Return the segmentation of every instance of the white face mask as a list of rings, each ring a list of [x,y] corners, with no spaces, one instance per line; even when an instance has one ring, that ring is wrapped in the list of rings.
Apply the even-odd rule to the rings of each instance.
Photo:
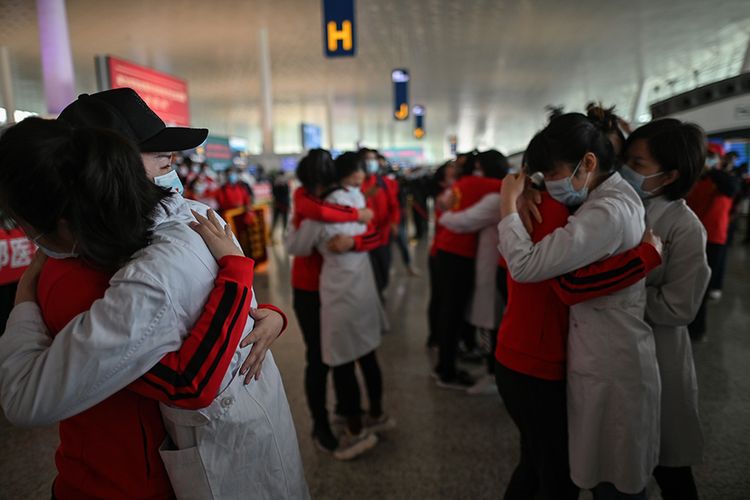
[[[39,235],[31,239],[34,243],[43,253],[49,257],[54,259],[61,260],[71,258],[76,258],[79,256],[75,251],[77,243],[74,243],[72,248],[70,252],[58,252],[50,249],[42,245],[37,241],[44,235],[39,233]]]
[[[154,183],[158,186],[168,189],[172,193],[183,194],[184,188],[182,184],[176,171],[172,170],[168,173],[154,178]]]

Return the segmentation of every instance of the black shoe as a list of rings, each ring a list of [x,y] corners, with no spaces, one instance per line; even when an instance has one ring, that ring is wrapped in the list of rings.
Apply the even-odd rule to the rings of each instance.
[[[465,390],[472,386],[477,382],[466,372],[459,369],[453,377],[447,377],[434,373],[433,375],[436,380],[438,387],[457,390]]]
[[[329,428],[327,429],[315,429],[312,435],[314,442],[319,449],[326,452],[332,453],[337,449],[339,444],[338,441]]]

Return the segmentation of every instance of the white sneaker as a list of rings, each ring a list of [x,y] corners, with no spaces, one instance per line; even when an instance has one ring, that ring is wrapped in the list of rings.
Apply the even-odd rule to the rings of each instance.
[[[477,380],[475,384],[470,387],[466,389],[467,394],[476,396],[483,395],[497,395],[497,388],[494,376],[487,374]]]
[[[347,431],[339,438],[339,446],[333,453],[334,458],[338,460],[345,461],[351,460],[361,455],[376,446],[378,440],[377,436],[363,429],[358,435],[354,435]]]
[[[708,297],[710,301],[717,302],[721,300],[722,296],[722,291],[720,290],[710,290],[708,294]]]
[[[379,417],[376,418],[366,414],[362,423],[366,431],[373,433],[382,432],[396,428],[396,420],[384,413]]]

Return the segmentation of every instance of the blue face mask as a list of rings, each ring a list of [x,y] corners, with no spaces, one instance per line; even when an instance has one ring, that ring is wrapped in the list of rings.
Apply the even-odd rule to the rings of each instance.
[[[563,179],[551,181],[545,181],[545,188],[552,198],[567,206],[577,206],[582,204],[588,196],[588,183],[590,172],[587,174],[584,186],[580,191],[576,191],[572,184],[572,180],[580,167],[582,159],[577,165],[571,176]]]
[[[228,176],[228,182],[231,184],[236,184],[238,181],[238,175],[234,173],[230,173]]]
[[[663,175],[665,172],[661,172],[648,176],[644,176],[638,173],[627,165],[623,165],[620,170],[620,174],[634,189],[641,199],[647,199],[656,196],[660,190],[664,187],[663,185],[654,190],[648,191],[642,187],[645,180],[657,177]]]
[[[176,171],[172,170],[168,173],[154,178],[154,182],[156,185],[169,190],[170,192],[175,193],[182,195],[184,190],[183,186]]]
[[[367,170],[369,174],[376,174],[379,170],[379,164],[378,160],[374,159],[368,159],[367,161],[366,159]]]
[[[38,241],[44,234],[40,234],[31,240],[34,242],[34,243],[39,249],[41,251],[50,258],[61,260],[71,258],[77,258],[79,255],[75,251],[76,243],[73,244],[73,247],[70,252],[58,252],[50,249],[42,245]]]

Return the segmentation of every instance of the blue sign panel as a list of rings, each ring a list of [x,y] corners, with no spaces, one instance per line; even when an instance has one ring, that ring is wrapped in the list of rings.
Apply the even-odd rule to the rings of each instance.
[[[321,139],[322,135],[322,127],[312,124],[301,123],[301,128],[302,144],[303,150],[308,150],[321,147],[322,141]]]
[[[356,34],[354,0],[323,0],[323,36],[324,52],[327,57],[353,57],[356,52]]]
[[[424,122],[425,118],[425,107],[421,105],[415,105],[412,110],[415,117],[415,121],[414,136],[417,139],[422,139],[426,133],[425,128]]]
[[[410,77],[408,70],[404,69],[394,69],[392,72],[392,78],[394,94],[394,118],[399,121],[403,121],[409,118],[409,103],[408,88]]]

